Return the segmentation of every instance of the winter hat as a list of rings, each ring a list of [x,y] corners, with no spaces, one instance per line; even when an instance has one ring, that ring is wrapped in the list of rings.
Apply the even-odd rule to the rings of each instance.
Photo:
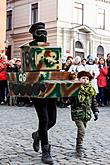
[[[80,77],[87,76],[88,77],[90,81],[94,78],[93,77],[89,72],[85,71],[80,71],[82,72],[78,72],[77,77],[78,78],[82,78]]]
[[[6,55],[2,55],[2,59],[5,60],[7,60],[7,56]]]
[[[18,61],[22,62],[21,61],[20,57],[19,59],[18,57],[15,61],[15,63]]]
[[[72,56],[68,56],[66,60],[66,61],[69,60],[72,62],[73,62],[73,57]]]
[[[92,63],[93,63],[93,56],[92,55],[88,55],[87,58],[87,62]]]
[[[79,64],[81,61],[81,57],[80,56],[76,56],[74,60],[75,65],[76,64]]]
[[[68,56],[67,59],[71,59],[69,58],[73,59],[73,57],[72,56]]]

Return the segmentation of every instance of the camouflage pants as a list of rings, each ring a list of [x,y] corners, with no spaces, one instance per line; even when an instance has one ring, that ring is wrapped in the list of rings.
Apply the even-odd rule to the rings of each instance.
[[[75,120],[75,123],[77,127],[77,134],[76,145],[82,145],[84,139],[86,126],[87,125],[87,121]]]

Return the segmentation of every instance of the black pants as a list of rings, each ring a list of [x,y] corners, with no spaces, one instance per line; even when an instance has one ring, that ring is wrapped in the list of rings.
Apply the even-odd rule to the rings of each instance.
[[[41,146],[47,145],[48,143],[48,130],[54,126],[56,122],[57,111],[56,108],[56,100],[52,98],[53,99],[48,98],[50,99],[45,98],[47,99],[34,98],[36,99],[32,99],[33,103],[37,113],[39,121],[39,126],[38,131],[40,138],[41,142]]]
[[[99,88],[99,93],[97,95],[97,102],[100,103],[106,104],[107,103],[106,94],[106,88],[104,87],[99,87],[98,90]]]
[[[7,80],[0,80],[0,102],[5,101],[5,89],[6,91],[6,96],[7,94]]]

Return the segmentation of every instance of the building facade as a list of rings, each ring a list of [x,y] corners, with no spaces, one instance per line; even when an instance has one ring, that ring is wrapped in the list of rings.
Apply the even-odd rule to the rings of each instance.
[[[110,13],[110,0],[71,0],[67,1],[63,0],[53,0],[55,1],[49,0],[7,0],[7,33],[6,38],[8,42],[8,54],[9,58],[15,56],[20,56],[20,51],[19,47],[24,43],[32,39],[31,34],[29,34],[29,28],[33,23],[42,21],[46,24],[46,28],[48,32],[48,42],[53,46],[60,46],[62,49],[62,58],[66,58],[69,55],[73,56],[73,57],[78,55],[86,58],[90,54],[94,56],[102,57],[102,56],[106,57],[106,56],[110,51],[110,21],[109,17]]]
[[[6,38],[6,0],[2,1],[4,0],[0,0],[0,23],[1,21],[0,26],[0,52],[4,52],[5,50],[6,45],[7,47],[6,43],[7,45]]]

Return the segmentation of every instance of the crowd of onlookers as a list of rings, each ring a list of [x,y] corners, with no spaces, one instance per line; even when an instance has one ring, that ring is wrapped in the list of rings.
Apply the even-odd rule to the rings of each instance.
[[[68,56],[65,63],[63,63],[62,70],[63,71],[73,72],[74,74],[74,79],[78,78],[77,77],[77,73],[81,71],[86,71],[90,72],[93,77],[92,81],[91,82],[93,87],[94,87],[97,94],[97,101],[98,105],[103,107],[109,105],[110,103],[110,53],[108,53],[107,56],[107,58],[105,59],[102,57],[99,58],[97,57],[93,59],[93,56],[90,55],[85,58],[82,59],[78,56],[77,56],[74,58],[70,56]],[[63,106],[63,104],[60,105]]]
[[[1,53],[0,54],[0,104],[2,105],[6,104],[10,105],[10,99],[13,99],[9,97],[8,94],[7,78],[7,72],[17,72],[21,71],[21,59],[19,58],[13,58],[10,60],[8,60],[6,55]],[[23,97],[25,98],[17,97],[19,98],[16,98],[14,102],[12,104],[19,106],[31,106],[32,104],[31,100],[30,99],[26,97],[27,98]]]
[[[92,82],[91,80],[92,85],[95,89],[97,94],[97,101],[99,106],[103,106],[103,107],[110,104],[110,52],[108,55],[107,53],[107,58],[105,59],[102,57],[93,59],[93,56],[90,55],[86,57],[88,58],[82,58],[81,60],[80,56],[77,56],[73,58],[72,56],[68,56],[65,62],[65,63],[62,64],[62,71],[67,71],[73,73],[74,73],[72,78],[75,79],[77,78],[77,73],[81,71],[89,71],[93,77]],[[7,72],[19,72],[21,69],[21,59],[19,58],[13,58],[10,60],[8,60],[6,55],[2,54],[0,54],[0,104],[2,105],[8,102],[8,96],[7,77]],[[32,104],[31,100],[28,98],[19,98],[21,97],[17,98],[16,105],[19,106],[31,106]],[[63,104],[61,102],[61,98],[60,100],[61,105],[63,108]]]

